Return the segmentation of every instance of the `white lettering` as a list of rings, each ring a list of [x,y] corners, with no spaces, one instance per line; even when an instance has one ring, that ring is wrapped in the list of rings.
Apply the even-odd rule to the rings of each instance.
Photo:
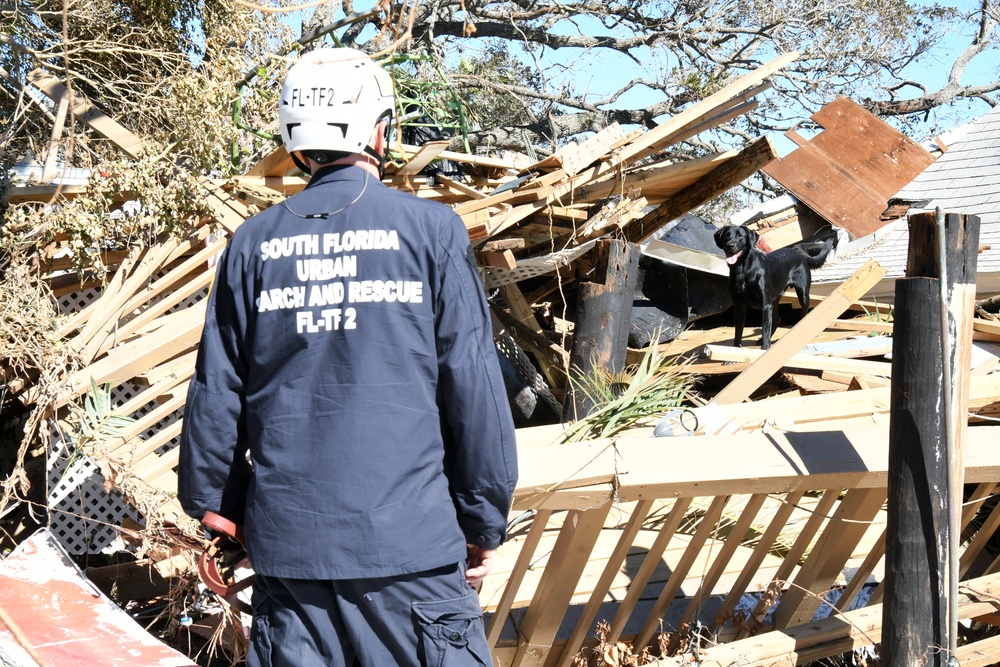
[[[311,307],[320,306],[324,306],[342,303],[345,295],[345,288],[343,283],[339,282],[311,286],[308,304]]]
[[[305,304],[306,290],[305,286],[298,286],[296,287],[276,288],[268,290],[262,291],[259,298],[258,312],[266,312],[272,310],[295,308],[301,307]]]
[[[327,281],[335,278],[346,277],[353,277],[357,275],[357,255],[348,255],[331,258],[296,260],[296,269],[299,280],[304,281]]]
[[[398,232],[394,230],[377,230],[365,230],[347,231],[343,233],[328,233],[323,235],[323,254],[337,254],[354,252],[360,250],[400,250]]]
[[[348,288],[349,302],[354,303],[380,302],[422,303],[423,283],[418,281],[375,280],[350,282]]]
[[[319,248],[319,235],[299,235],[292,237],[273,238],[260,244],[261,260],[276,259],[293,255],[298,256],[314,254],[318,254]]]
[[[309,333],[317,333],[321,331],[335,331],[341,329],[356,329],[356,308],[344,308],[322,309],[317,320],[312,311],[302,311],[296,312],[296,322],[298,334]]]

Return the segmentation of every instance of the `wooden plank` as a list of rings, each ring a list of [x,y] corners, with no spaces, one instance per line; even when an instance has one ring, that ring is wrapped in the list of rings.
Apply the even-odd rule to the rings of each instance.
[[[967,546],[962,554],[960,561],[959,570],[960,575],[964,576],[976,560],[983,552],[988,544],[993,538],[995,533],[1000,526],[1000,503],[993,509],[985,520],[980,528]]]
[[[510,250],[503,250],[494,252],[482,251],[476,252],[477,263],[481,266],[485,266],[503,268],[508,270],[512,270],[516,268],[516,260],[513,254]]]
[[[884,277],[886,271],[874,260],[870,260],[850,278],[839,286],[831,295],[807,314],[784,336],[773,344],[771,348],[746,371],[738,376],[714,398],[718,404],[743,402],[805,344],[809,342],[853,303]]]
[[[741,512],[739,518],[728,535],[704,576],[701,585],[691,598],[687,608],[681,617],[680,626],[693,623],[697,618],[706,597],[710,595],[725,569],[740,546],[743,538],[749,531],[756,517],[768,496],[764,494],[753,494]]]
[[[698,181],[677,193],[652,212],[626,226],[625,231],[626,238],[637,243],[644,240],[667,223],[688,211],[716,197],[745,180],[777,156],[776,150],[769,137],[765,136],[752,142],[740,152],[738,156],[718,166]]]
[[[608,591],[628,553],[653,504],[652,499],[642,499],[633,509],[630,517],[612,553],[608,558],[606,565],[599,579],[594,585],[593,593],[584,608],[572,633],[566,643],[566,647],[555,664],[558,667],[568,667],[574,660],[578,647],[587,635]]]
[[[827,520],[828,515],[838,501],[841,492],[841,488],[832,488],[825,492],[802,528],[772,579],[772,586],[782,588],[791,577],[798,563],[809,548],[815,536]],[[758,621],[763,617],[771,603],[767,601],[766,596],[762,596],[751,615],[751,619]],[[749,632],[750,623],[738,632],[738,638],[745,637]]]
[[[43,183],[51,183],[58,172],[56,165],[57,165],[60,141],[63,133],[66,118],[69,106],[69,101],[70,95],[61,95],[57,103],[57,110],[51,138],[46,149],[48,153],[46,157],[40,181]]]
[[[713,498],[710,506],[701,519],[698,527],[687,548],[660,594],[636,638],[634,644],[637,649],[647,646],[660,628],[663,616],[669,608],[694,562],[706,543],[718,529],[718,524],[730,496],[719,495]]]
[[[623,175],[616,172],[608,173],[588,184],[586,190],[575,197],[575,201],[594,202],[625,193],[632,189],[638,189],[645,195],[655,192],[662,197],[674,194],[680,189],[697,181],[708,173],[738,156],[740,151],[734,149],[727,151],[708,155],[679,162],[653,165],[627,171]]]
[[[809,621],[820,604],[818,596],[828,589],[842,572],[845,564],[864,535],[871,521],[881,509],[886,499],[886,488],[852,488],[845,494],[836,511],[789,588],[785,591],[774,614],[776,628],[785,628]]]
[[[152,428],[159,422],[179,410],[183,410],[186,394],[178,392],[171,398],[119,431],[111,441],[118,441],[118,444],[112,444],[103,451],[98,453],[96,457],[103,456],[110,459],[120,459],[130,461],[137,460],[142,457],[134,454],[141,447],[141,443],[134,442],[134,438],[139,438],[144,432]]]
[[[606,641],[613,646],[622,635],[624,630],[667,547],[674,536],[692,501],[692,497],[680,497],[675,500],[672,508],[660,528],[656,538],[647,553],[635,575],[624,599],[616,612]]]
[[[717,633],[731,617],[734,609],[742,597],[747,591],[749,584],[774,545],[796,507],[804,495],[804,491],[796,491],[786,495],[767,528],[761,536],[752,554],[724,600],[709,628],[711,632]]]
[[[888,429],[877,425],[839,430],[746,432],[730,434],[650,439],[648,430],[641,435],[620,435],[610,439],[584,441],[570,445],[551,445],[520,450],[522,479],[515,491],[515,509],[522,510],[551,505],[544,500],[556,491],[568,490],[567,496],[590,500],[615,492],[623,503],[647,497],[663,497],[771,493],[830,488],[884,488],[888,477],[887,458]],[[970,426],[966,442],[967,462],[976,475],[1000,474],[1000,465],[991,464],[989,438],[1000,438],[1000,426]],[[691,448],[697,446],[700,457],[690,457]],[[986,477],[967,480],[972,483],[984,482]],[[570,446],[575,456],[565,455]]]
[[[12,205],[29,202],[47,203],[52,200],[57,194],[66,199],[71,199],[89,192],[89,185],[60,185],[39,185],[10,188],[3,194],[3,203]]]
[[[208,194],[203,200],[209,207],[218,223],[231,235],[251,214],[250,210],[244,204],[216,185],[209,178],[198,178],[199,184],[207,190]]]
[[[77,120],[86,124],[110,141],[132,159],[137,159],[144,149],[143,140],[109,117],[81,93],[74,91],[72,95],[72,103],[70,110]],[[27,81],[57,103],[65,96],[69,95],[68,88],[55,77],[39,68],[32,71],[27,75]]]
[[[88,389],[92,378],[99,384],[109,383],[117,385],[154,366],[194,347],[198,343],[204,321],[206,300],[192,307],[171,315],[171,326],[166,326],[153,333],[115,348],[107,356],[67,377],[60,398],[53,404],[53,408],[59,407]],[[37,400],[38,388],[34,386],[21,400],[32,403]]]
[[[447,149],[450,144],[450,140],[441,140],[437,141],[429,141],[421,146],[394,175],[399,176],[411,176],[417,174]]]
[[[871,605],[864,608],[832,616],[822,620],[787,629],[770,632],[738,641],[722,644],[704,649],[699,657],[702,665],[766,665],[770,667],[793,667],[848,652],[861,647],[879,643],[882,638],[883,605]],[[993,575],[965,582],[959,597],[959,616],[963,619],[977,618],[997,609],[1000,596],[1000,577]],[[991,665],[996,662],[996,653],[989,653],[996,648],[994,638],[959,648],[960,664]]]
[[[116,412],[121,415],[130,416],[141,408],[157,400],[162,396],[172,393],[186,393],[186,382],[193,373],[193,365],[189,372],[167,376],[141,391],[123,404],[116,407]]]
[[[559,563],[559,567],[547,567],[525,615],[521,628],[521,637],[512,667],[540,666],[544,664],[559,627],[566,613],[576,585],[613,503],[608,502],[598,507],[582,511],[574,510],[568,513],[550,557],[550,562]]]
[[[868,582],[870,577],[885,555],[886,545],[886,533],[884,530],[881,535],[870,548],[861,565],[855,569],[836,603],[835,607],[839,612],[847,611],[859,593]]]
[[[616,160],[620,163],[630,163],[640,157],[663,148],[662,143],[673,134],[683,130],[687,126],[699,123],[718,112],[719,109],[744,92],[753,88],[798,58],[798,52],[789,52],[772,60],[753,71],[734,80],[715,93],[684,110],[641,136],[635,141],[623,148]]]
[[[179,283],[188,279],[188,274],[199,269],[205,272],[214,273],[214,267],[209,266],[210,259],[224,249],[227,242],[225,238],[219,238],[188,257],[178,265],[170,267],[167,273],[156,279],[146,289],[136,293],[126,305],[124,309],[126,313],[134,311],[149,302],[162,296],[172,289]],[[197,238],[188,243],[182,243],[177,251],[189,252],[205,239]],[[173,260],[169,257],[168,262]]]
[[[758,429],[767,421],[782,428],[796,427],[799,431],[810,424],[820,424],[829,420],[841,420],[854,417],[880,415],[887,415],[890,407],[890,392],[888,387],[875,387],[870,389],[837,394],[770,398],[749,403],[720,405],[713,406],[709,412],[702,408],[694,408],[700,419],[709,420],[714,413],[731,421],[733,428]],[[994,411],[1000,393],[1000,374],[983,375],[970,378],[970,414]]]
[[[435,180],[462,195],[466,196],[472,199],[482,199],[488,195],[481,190],[467,185],[444,175],[440,174],[435,174]]]
[[[177,419],[159,430],[133,451],[131,461],[133,475],[149,483],[154,483],[160,473],[177,465],[179,459],[180,447],[174,447],[160,456],[154,452],[181,435],[183,423],[183,419]]]
[[[446,159],[451,161],[504,171],[509,171],[517,169],[518,167],[513,160],[480,155],[473,155],[446,150],[438,154],[439,159]],[[400,144],[400,148],[410,154],[414,154],[420,151],[420,146],[404,144]]]
[[[560,159],[562,170],[568,175],[574,175],[597,160],[608,154],[612,147],[625,137],[625,133],[616,121],[591,136],[580,144],[567,146],[559,150],[556,154]]]
[[[973,331],[988,334],[995,337],[990,340],[1000,340],[1000,321],[994,321],[988,320],[977,317],[973,319]]]
[[[797,353],[784,362],[783,367],[790,368],[831,371],[856,375],[870,375],[882,377],[891,377],[891,363],[803,353]],[[764,350],[710,344],[705,346],[705,356],[714,361],[745,363],[754,363],[766,354]]]
[[[527,571],[531,567],[535,551],[544,533],[552,511],[547,509],[537,510],[525,541],[519,545],[518,555],[500,600],[495,609],[487,633],[487,640],[491,650],[495,647],[522,582]]]
[[[970,644],[965,644],[957,648],[955,656],[959,664],[963,667],[990,667],[996,664],[997,658],[1000,653],[1000,636],[994,636],[986,637]],[[961,606],[958,611],[962,612]]]
[[[142,373],[134,378],[137,385],[152,386],[169,377],[190,377],[195,367],[197,355],[197,349],[191,351],[157,366]]]
[[[284,177],[293,170],[297,168],[287,151],[283,145],[280,145],[248,170],[244,175],[248,177]]]

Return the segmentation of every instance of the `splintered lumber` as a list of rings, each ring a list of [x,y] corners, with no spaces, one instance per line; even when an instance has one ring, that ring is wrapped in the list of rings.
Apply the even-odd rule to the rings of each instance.
[[[109,117],[84,96],[68,90],[68,88],[55,77],[40,69],[35,69],[27,75],[28,82],[58,104],[65,98],[73,99],[69,109],[76,119],[87,124],[98,133],[105,137],[131,158],[137,159],[143,150],[143,140],[138,137]]]
[[[442,140],[428,142],[422,145],[418,151],[407,161],[405,165],[398,170],[395,175],[400,176],[408,176],[415,175],[427,166],[443,152],[450,144],[450,140]]]
[[[778,397],[746,403],[718,404],[693,409],[703,424],[714,419],[728,422],[731,429],[755,430],[770,422],[782,428],[801,428],[810,424],[821,426],[823,422],[831,422],[831,429],[837,422],[857,417],[875,417],[879,415],[888,415],[890,408],[890,387],[884,386],[842,393],[789,397]],[[995,413],[1000,402],[1000,374],[975,376],[970,379],[968,412],[973,415],[983,410],[988,414]]]
[[[560,563],[559,568],[546,568],[520,628],[525,643],[518,646],[511,667],[543,666],[553,644],[560,625],[568,609],[574,590],[603,527],[605,518],[614,504],[609,501],[598,508],[588,511],[574,510],[568,513],[550,557],[551,561]]]
[[[629,224],[626,229],[626,237],[633,242],[641,242],[662,226],[690,210],[715,198],[746,179],[777,157],[777,152],[769,137],[765,136],[754,141],[734,157],[715,168],[700,180],[677,192],[658,208],[646,216],[638,219]]]
[[[812,310],[784,336],[772,345],[770,349],[715,397],[715,402],[720,404],[741,402],[747,399],[800,349],[826,328],[829,323],[841,315],[851,304],[862,296],[885,276],[885,270],[874,260],[870,260],[850,278],[842,284],[826,299]]]
[[[792,667],[882,642],[883,626],[883,605],[872,605],[861,609],[836,614],[821,620],[703,649],[700,658],[702,667],[731,667],[735,665],[767,665],[771,667]],[[994,613],[1000,608],[1000,575],[994,574],[963,582],[958,609],[960,619],[972,619]],[[973,653],[984,642],[976,642],[964,648],[967,653]],[[681,663],[658,661],[650,664],[675,665]],[[990,662],[976,664],[992,664],[996,661],[995,652]]]
[[[891,363],[885,362],[851,359],[813,354],[798,353],[794,355],[784,363],[784,367],[812,370],[826,370],[857,375],[871,375],[883,377],[891,377]],[[709,344],[705,346],[705,353],[708,358],[715,361],[751,363],[759,359],[767,352],[761,350]]]

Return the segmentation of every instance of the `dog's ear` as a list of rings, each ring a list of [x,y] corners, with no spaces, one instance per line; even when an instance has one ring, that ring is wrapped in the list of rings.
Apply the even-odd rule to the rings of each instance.
[[[759,240],[759,234],[755,231],[746,227],[741,227],[744,231],[746,235],[747,244],[748,250],[756,247]]]
[[[721,247],[723,242],[723,236],[725,227],[719,227],[715,232],[713,236],[715,242],[717,246]]]

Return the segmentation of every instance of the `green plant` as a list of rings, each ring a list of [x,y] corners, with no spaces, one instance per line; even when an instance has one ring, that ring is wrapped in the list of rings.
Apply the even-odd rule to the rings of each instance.
[[[117,414],[111,398],[111,385],[100,386],[91,377],[90,390],[84,396],[82,404],[70,406],[73,417],[71,424],[73,430],[67,433],[78,451],[89,455],[99,444],[119,435],[121,430],[135,421],[133,418]]]
[[[560,442],[578,441],[590,437],[603,438],[611,435],[634,424],[642,418],[663,414],[670,409],[680,406],[692,393],[694,377],[682,371],[682,367],[675,357],[665,358],[656,345],[650,345],[645,351],[641,360],[621,373],[613,374],[597,368],[590,374],[577,373],[571,379],[575,391],[581,392],[596,406],[589,414],[565,430],[561,437]]]

